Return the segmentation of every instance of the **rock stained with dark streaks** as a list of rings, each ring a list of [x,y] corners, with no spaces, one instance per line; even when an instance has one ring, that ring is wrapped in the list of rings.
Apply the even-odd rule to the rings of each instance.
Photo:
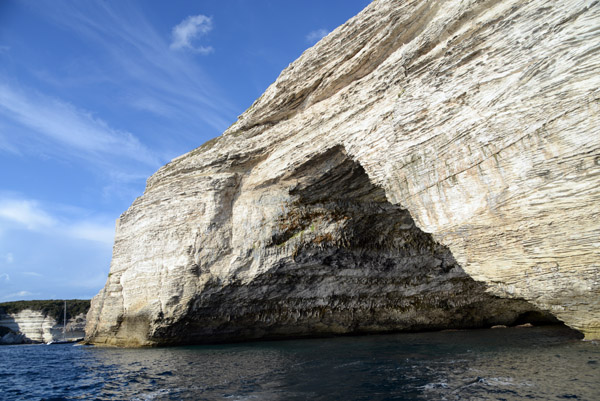
[[[86,326],[87,341],[97,344],[131,346],[195,343],[334,334],[475,327],[552,320],[551,314],[592,339],[600,337],[600,52],[600,5],[598,1],[412,1],[378,0],[308,50],[279,75],[279,79],[221,136],[167,164],[148,180],[146,191],[118,220],[110,274],[103,290],[93,299]]]

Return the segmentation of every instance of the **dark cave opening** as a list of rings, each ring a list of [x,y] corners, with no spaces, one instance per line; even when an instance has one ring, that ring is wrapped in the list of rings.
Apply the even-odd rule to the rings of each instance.
[[[485,285],[472,279],[457,263],[449,250],[417,227],[408,211],[387,201],[384,189],[372,184],[362,166],[350,158],[342,147],[336,147],[301,166],[280,181],[280,188],[284,188],[288,201],[277,221],[266,250],[274,250],[277,256],[264,271],[250,282],[233,282],[224,287],[207,287],[194,303],[185,319],[169,330],[183,330],[190,343],[214,342],[327,335],[477,328],[528,323],[539,324],[559,323],[556,318],[523,300],[500,298],[487,293]]]

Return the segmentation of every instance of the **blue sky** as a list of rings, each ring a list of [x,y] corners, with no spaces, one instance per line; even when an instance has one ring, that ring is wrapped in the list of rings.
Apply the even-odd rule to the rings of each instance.
[[[109,270],[115,221],[144,190],[145,180],[164,163],[222,133],[271,84],[285,67],[318,40],[364,8],[370,0],[305,0],[299,1],[235,0],[160,1],[156,0],[122,1],[0,0],[0,302],[23,299],[91,298],[103,287]]]

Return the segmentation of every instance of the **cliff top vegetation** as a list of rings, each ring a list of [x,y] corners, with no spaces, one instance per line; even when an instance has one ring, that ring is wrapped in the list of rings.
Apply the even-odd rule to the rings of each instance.
[[[0,314],[9,314],[18,313],[27,309],[35,311],[39,311],[46,316],[52,317],[61,323],[63,316],[64,304],[65,300],[33,300],[31,301],[17,301],[0,303]],[[87,313],[90,306],[90,300],[70,299],[72,300],[66,300],[67,304],[67,320],[82,313]]]

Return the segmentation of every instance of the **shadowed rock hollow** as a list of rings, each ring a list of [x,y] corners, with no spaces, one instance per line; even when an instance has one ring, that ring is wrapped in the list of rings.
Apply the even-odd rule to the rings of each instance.
[[[600,126],[599,56],[600,16],[598,1],[565,1],[557,4],[540,1],[405,1],[379,0],[303,54],[222,136],[167,164],[148,180],[146,191],[118,220],[111,269],[105,288],[93,299],[85,332],[91,343],[128,346],[193,343],[328,334],[476,327],[519,322],[524,318],[550,321],[550,312],[591,339],[600,335],[599,276]]]
[[[384,190],[371,184],[364,170],[339,148],[335,148],[301,166],[292,174],[265,188],[253,197],[262,201],[254,207],[277,210],[250,248],[245,249],[248,266],[237,269],[225,286],[220,280],[208,283],[192,301],[186,315],[179,322],[156,331],[151,339],[159,343],[208,342],[296,336],[309,336],[339,333],[381,332],[399,330],[423,330],[488,326],[492,324],[513,324],[521,316],[536,309],[525,301],[504,300],[485,293],[485,286],[472,280],[454,260],[450,252],[416,227],[408,211],[387,202]],[[256,271],[249,280],[245,268]],[[552,321],[551,316],[539,313],[545,321]],[[251,266],[257,260],[260,266]]]

